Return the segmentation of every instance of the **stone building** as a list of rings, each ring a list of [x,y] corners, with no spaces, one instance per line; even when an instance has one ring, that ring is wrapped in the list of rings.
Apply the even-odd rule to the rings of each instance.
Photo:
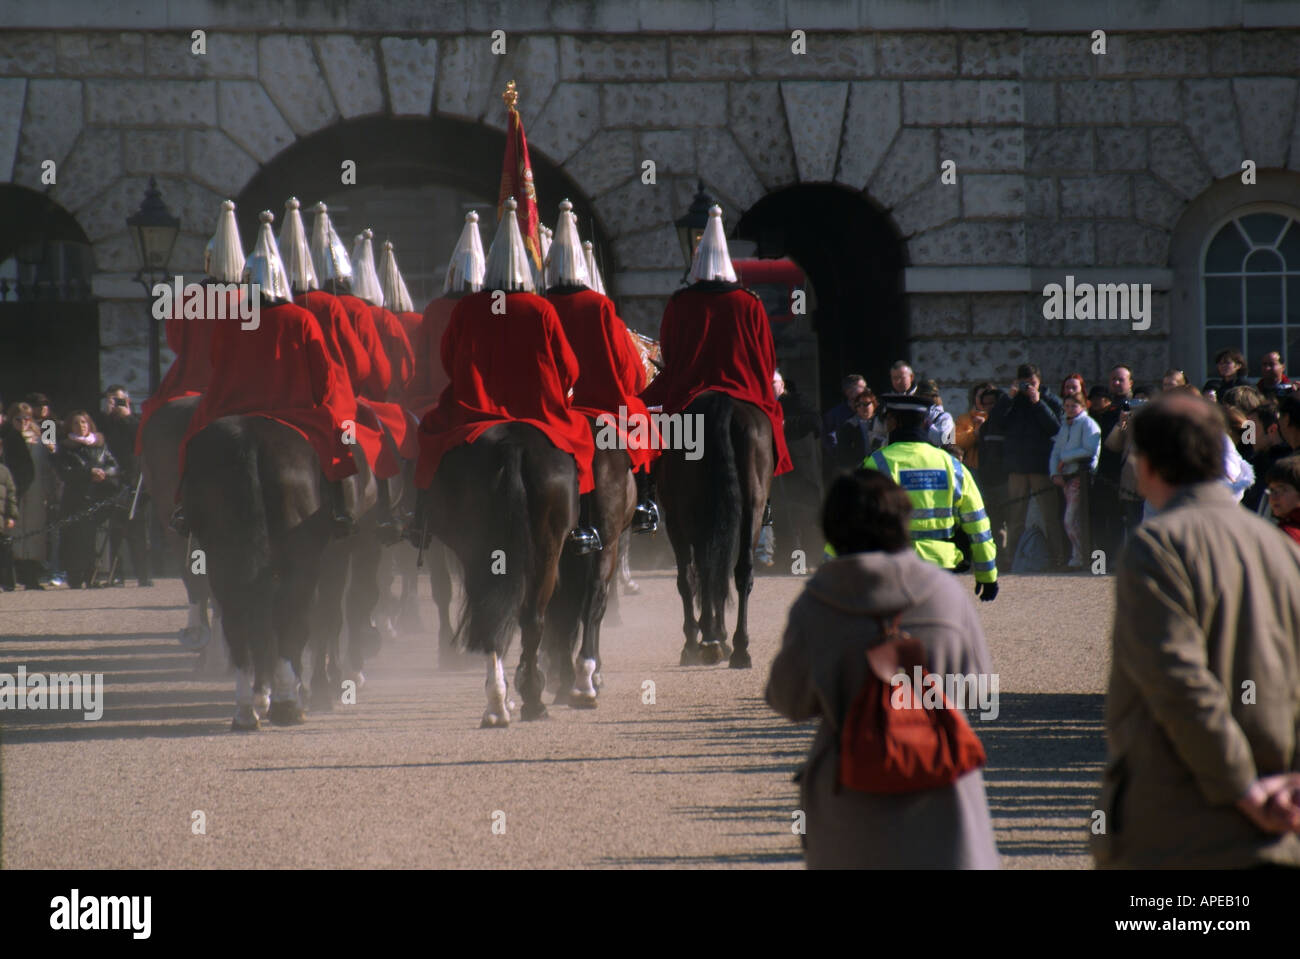
[[[55,5],[2,0],[0,21],[0,394],[74,374],[78,384],[122,381],[145,393],[148,313],[125,220],[138,206],[151,175],[182,225],[171,271],[196,274],[222,197],[235,198],[247,246],[258,209],[280,210],[288,194],[332,203],[347,234],[368,225],[393,238],[414,290],[433,295],[466,207],[495,203],[505,120],[499,93],[516,80],[545,223],[567,195],[598,248],[607,284],[628,324],[652,333],[685,265],[673,221],[687,210],[700,180],[725,208],[727,230],[762,256],[790,256],[806,271],[815,307],[784,356],[829,399],[840,374],[859,369],[879,388],[890,361],[902,355],[945,385],[949,409],[965,409],[965,388],[983,377],[1009,383],[1018,362],[1037,362],[1051,385],[1075,369],[1095,383],[1119,360],[1150,382],[1172,364],[1199,382],[1220,345],[1244,348],[1254,373],[1266,348],[1300,362],[1300,209],[1300,126],[1296,125],[1300,3],[1256,1],[1087,5],[1040,0],[988,0],[967,4],[889,0],[560,0],[518,3],[465,0],[190,0],[165,4],[80,0]],[[1070,276],[1081,283],[1151,284],[1149,327],[1135,331],[1133,320],[1046,318],[1043,289]],[[341,183],[340,165],[355,160],[357,185]],[[55,184],[42,183],[44,161],[54,161]],[[194,30],[202,30],[207,52],[194,53]],[[495,30],[504,31],[504,53],[493,53]]]

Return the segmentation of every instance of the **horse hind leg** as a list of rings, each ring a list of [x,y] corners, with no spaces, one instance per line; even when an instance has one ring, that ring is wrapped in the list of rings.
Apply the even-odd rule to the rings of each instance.
[[[480,724],[480,728],[503,728],[509,726],[511,720],[507,698],[507,690],[502,657],[494,652],[488,658],[485,688],[487,699],[487,705]]]

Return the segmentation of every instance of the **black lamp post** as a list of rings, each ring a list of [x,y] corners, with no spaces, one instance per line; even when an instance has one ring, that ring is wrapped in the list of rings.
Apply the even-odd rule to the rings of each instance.
[[[164,276],[179,230],[180,222],[167,208],[156,186],[156,179],[151,176],[148,189],[139,210],[127,219],[127,225],[132,237],[141,267],[134,278],[143,285],[148,300],[157,279]],[[149,391],[151,395],[157,391],[160,379],[160,349],[157,325],[151,308],[148,313],[149,377]]]
[[[717,201],[706,191],[702,180],[698,182],[697,192],[687,213],[674,222],[680,239],[686,266],[683,278],[685,283],[690,270],[695,252],[708,224],[709,210]]]

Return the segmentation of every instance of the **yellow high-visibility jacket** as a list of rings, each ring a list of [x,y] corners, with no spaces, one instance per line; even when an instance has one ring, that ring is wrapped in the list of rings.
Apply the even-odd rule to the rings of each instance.
[[[980,492],[973,478],[951,454],[926,442],[895,442],[869,455],[862,467],[885,472],[907,492],[913,507],[910,529],[914,547],[920,557],[948,569],[954,569],[964,557],[952,539],[957,521],[971,540],[972,567],[977,583],[997,582],[996,549]]]

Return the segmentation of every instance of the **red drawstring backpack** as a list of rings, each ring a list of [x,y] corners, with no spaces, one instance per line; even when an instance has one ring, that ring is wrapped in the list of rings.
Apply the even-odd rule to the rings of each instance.
[[[922,691],[911,687],[912,668],[920,664],[924,675],[931,675],[925,665],[924,645],[900,629],[901,611],[887,625],[883,617],[876,617],[884,640],[866,651],[869,668],[867,679],[852,704],[840,733],[840,761],[836,792],[843,786],[868,793],[893,794],[921,791],[950,785],[963,775],[986,764],[985,751],[965,718],[940,691],[943,708],[924,708]],[[902,670],[909,678],[895,690],[892,678]]]

